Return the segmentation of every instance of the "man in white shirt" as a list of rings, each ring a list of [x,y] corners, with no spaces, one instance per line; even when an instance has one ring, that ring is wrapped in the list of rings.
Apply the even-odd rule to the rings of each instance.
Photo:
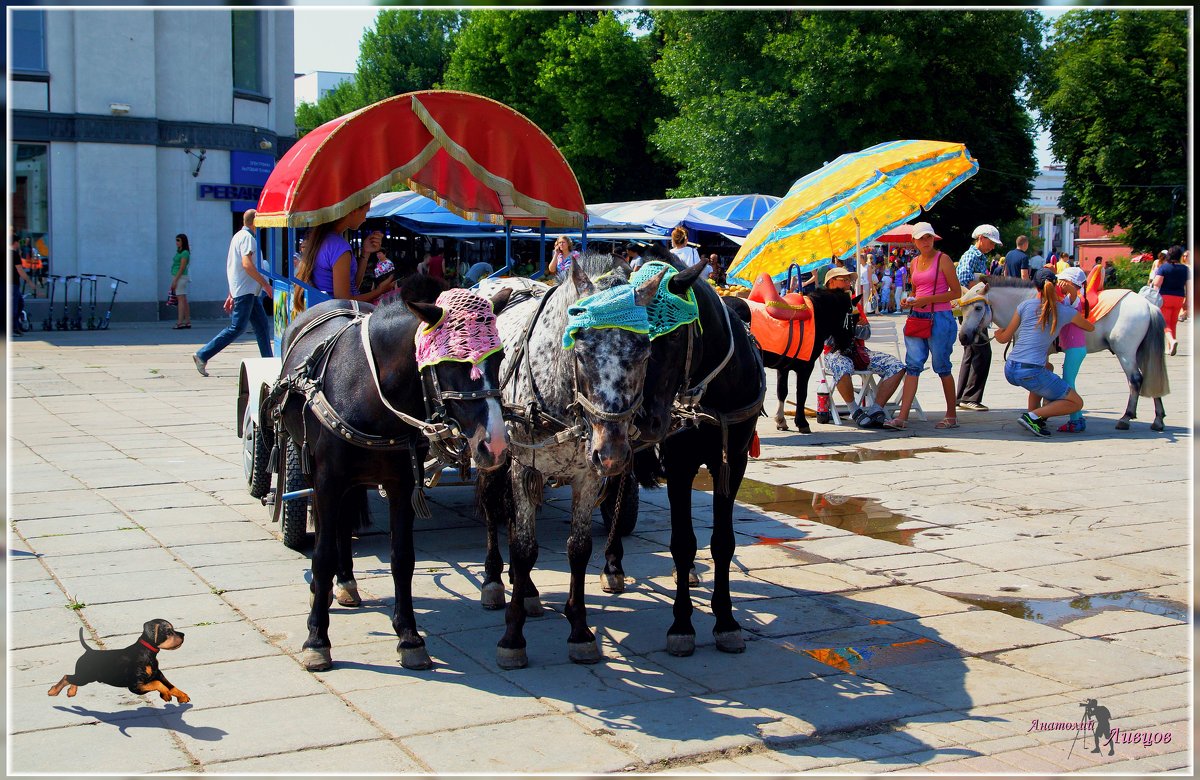
[[[201,376],[207,376],[206,363],[242,334],[248,325],[254,328],[261,357],[272,357],[272,325],[258,297],[259,288],[269,295],[272,287],[256,266],[257,243],[253,231],[256,210],[250,209],[243,214],[243,228],[233,235],[227,256],[227,278],[230,292],[224,305],[224,310],[231,314],[231,323],[193,355],[194,364]]]
[[[857,264],[858,278],[858,294],[862,295],[865,310],[869,313],[873,313],[874,289],[874,267],[873,258],[869,251],[863,250],[859,255]]]

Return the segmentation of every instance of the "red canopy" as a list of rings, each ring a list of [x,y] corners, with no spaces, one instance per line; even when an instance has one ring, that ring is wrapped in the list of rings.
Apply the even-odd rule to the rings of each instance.
[[[913,241],[912,234],[914,225],[908,224],[903,224],[874,239],[874,243],[910,243]]]
[[[384,100],[324,124],[302,137],[279,162],[263,189],[257,208],[256,227],[302,227],[333,221],[367,203],[375,196],[403,183],[467,219],[502,223],[506,220],[528,224],[545,219],[553,225],[583,227],[587,215],[583,197],[573,171],[555,144],[528,118],[500,103],[471,93],[435,90],[407,93]]]

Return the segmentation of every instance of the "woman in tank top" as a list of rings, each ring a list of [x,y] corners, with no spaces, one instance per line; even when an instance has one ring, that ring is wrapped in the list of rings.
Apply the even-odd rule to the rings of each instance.
[[[919,251],[910,266],[913,293],[902,301],[902,307],[910,310],[913,317],[932,320],[932,332],[928,338],[917,338],[905,335],[906,371],[900,408],[896,416],[884,426],[898,430],[906,427],[911,406],[916,393],[920,374],[924,369],[927,359],[932,358],[932,368],[940,378],[946,402],[946,416],[934,427],[938,429],[956,428],[956,390],[953,379],[950,355],[957,333],[957,326],[951,311],[953,301],[961,297],[962,292],[953,260],[947,255],[934,248],[934,242],[940,239],[928,221],[914,224],[913,240]]]

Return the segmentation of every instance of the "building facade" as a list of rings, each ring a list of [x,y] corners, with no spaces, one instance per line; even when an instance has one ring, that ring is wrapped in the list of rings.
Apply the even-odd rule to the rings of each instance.
[[[1065,181],[1065,172],[1062,165],[1051,165],[1041,170],[1035,181],[1029,204],[1032,208],[1030,237],[1039,240],[1035,245],[1046,257],[1052,252],[1069,252],[1086,271],[1094,266],[1099,258],[1110,260],[1129,257],[1132,249],[1115,238],[1122,232],[1119,226],[1110,232],[1084,218],[1077,220],[1066,217],[1059,203]]]
[[[168,289],[175,234],[187,233],[191,246],[191,296],[197,316],[216,315],[226,296],[225,255],[242,211],[257,202],[257,189],[294,137],[293,63],[294,52],[292,12],[236,10],[62,10],[49,8],[11,10],[12,60],[10,64],[10,189],[14,229],[48,257],[49,273],[62,276],[95,273],[124,279],[113,319],[156,319]]]
[[[348,72],[315,71],[310,73],[295,76],[294,85],[294,96],[296,108],[302,101],[314,105],[323,97],[342,83],[354,80],[356,74]]]

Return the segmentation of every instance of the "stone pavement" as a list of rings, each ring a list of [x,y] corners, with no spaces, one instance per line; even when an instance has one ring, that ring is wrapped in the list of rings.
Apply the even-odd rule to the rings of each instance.
[[[417,616],[437,666],[428,672],[406,672],[395,658],[386,536],[365,533],[354,546],[363,607],[332,609],[333,670],[310,675],[297,662],[307,611],[307,557],[283,547],[265,509],[246,493],[234,417],[237,360],[254,355],[253,342],[241,341],[210,362],[211,378],[197,376],[189,354],[221,326],[208,322],[181,334],[163,324],[116,326],[109,332],[33,334],[10,345],[11,508],[8,558],[9,771],[60,773],[456,773],[460,772],[885,773],[1189,772],[1191,764],[1189,605],[1190,333],[1170,364],[1167,432],[1149,432],[1150,403],[1128,433],[1112,430],[1127,395],[1114,357],[1100,353],[1085,360],[1079,386],[1090,410],[1087,432],[1037,441],[1016,426],[1025,397],[1003,380],[998,348],[986,399],[993,412],[961,412],[958,430],[935,431],[941,393],[927,373],[918,395],[931,419],[899,434],[815,424],[813,436],[777,432],[769,419],[761,420],[762,458],[752,463],[735,514],[739,545],[732,576],[735,613],[749,635],[745,654],[726,656],[712,646],[707,584],[698,588],[696,655],[678,659],[664,652],[671,600],[668,516],[663,491],[643,491],[638,528],[626,543],[629,590],[618,597],[599,592],[597,550],[588,583],[589,610],[606,659],[593,667],[566,661],[566,493],[552,490],[541,518],[537,581],[548,613],[528,623],[530,668],[505,673],[493,661],[504,615],[479,608],[483,539],[469,487],[431,490],[437,519],[417,522]],[[153,617],[167,618],[188,635],[182,649],[161,656],[164,673],[193,699],[179,706],[94,683],[71,699],[45,694],[78,658],[80,627],[94,646],[124,647]],[[1088,698],[1107,708],[1118,731],[1114,756],[1091,752],[1090,735],[1073,729]],[[707,544],[709,494],[696,491],[695,519],[701,545]],[[898,318],[881,317],[873,345],[892,337]],[[701,581],[710,582],[711,562],[701,550]]]

